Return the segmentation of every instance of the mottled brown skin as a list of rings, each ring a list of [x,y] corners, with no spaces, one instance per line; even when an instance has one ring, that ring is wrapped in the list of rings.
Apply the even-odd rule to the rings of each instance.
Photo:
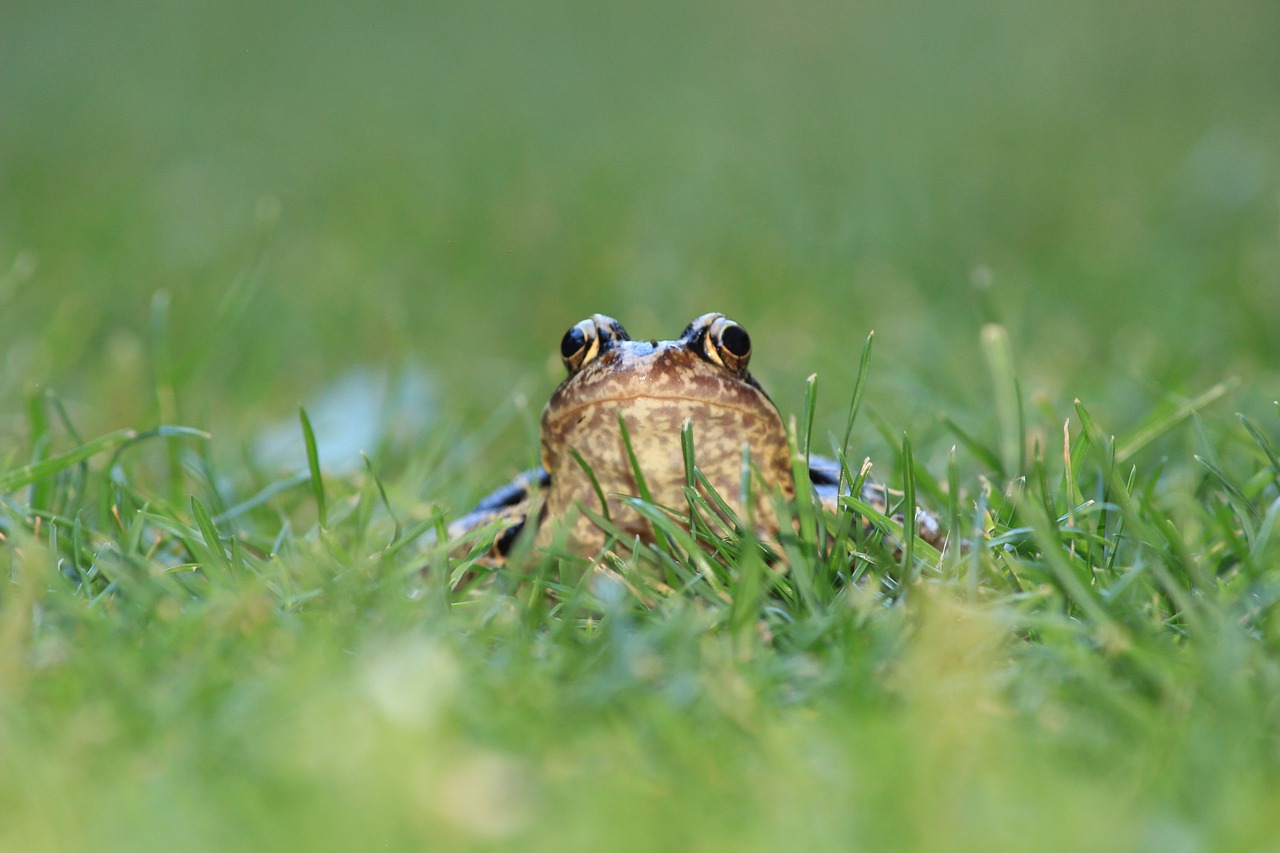
[[[761,535],[772,538],[779,531],[773,500],[796,495],[785,429],[776,407],[747,371],[751,343],[743,329],[720,314],[707,314],[693,320],[678,339],[670,341],[632,341],[617,320],[597,314],[571,328],[562,342],[562,355],[569,374],[553,393],[541,416],[541,468],[526,473],[482,501],[472,512],[450,525],[451,538],[495,521],[503,530],[496,539],[489,562],[500,562],[525,525],[537,526],[536,544],[591,558],[604,548],[607,536],[579,507],[607,516],[613,526],[648,543],[655,539],[649,522],[623,501],[642,494],[618,424],[623,421],[652,502],[682,513],[687,506],[681,433],[684,423],[691,423],[696,465],[737,518],[750,521]],[[838,509],[840,475],[834,459],[810,458],[810,483],[825,508]],[[946,540],[932,515],[917,511],[918,534],[940,549]],[[748,514],[741,503],[744,447],[751,464],[755,504]],[[868,483],[860,496],[883,510],[889,499],[884,487]],[[606,514],[596,489],[574,453],[590,468],[607,502]]]
[[[607,498],[610,521],[624,531],[651,542],[654,533],[646,520],[620,499],[641,494],[618,424],[620,414],[653,503],[678,509],[687,506],[681,436],[683,423],[691,422],[697,467],[739,518],[747,518],[741,503],[744,444],[760,477],[754,485],[753,521],[764,531],[778,530],[771,495],[779,493],[789,498],[795,495],[784,426],[775,406],[745,372],[740,374],[706,359],[684,338],[676,341],[619,341],[564,380],[552,395],[542,414],[542,464],[551,477],[546,497],[547,518],[572,520],[565,545],[578,554],[593,554],[605,544],[604,533],[576,508],[578,502],[601,514],[600,500],[589,478],[570,452],[575,449],[593,472]],[[555,523],[542,525],[539,544],[549,543]]]

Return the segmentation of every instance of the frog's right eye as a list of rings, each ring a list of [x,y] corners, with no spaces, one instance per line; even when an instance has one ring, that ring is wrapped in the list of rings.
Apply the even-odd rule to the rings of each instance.
[[[593,319],[588,319],[577,323],[566,332],[561,342],[561,354],[563,362],[569,374],[573,375],[598,354],[600,346],[598,329]]]

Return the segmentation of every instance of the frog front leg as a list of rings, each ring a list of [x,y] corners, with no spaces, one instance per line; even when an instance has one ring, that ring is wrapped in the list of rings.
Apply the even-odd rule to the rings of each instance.
[[[828,457],[811,456],[809,470],[811,482],[824,509],[833,513],[839,511],[839,498],[847,492],[848,483],[843,485],[845,490],[841,492],[840,467],[837,461]],[[923,508],[916,507],[916,536],[941,551],[947,542],[947,536],[936,516]],[[862,487],[860,496],[863,501],[886,515],[889,510],[890,490],[878,483],[867,481]],[[898,522],[905,525],[905,516],[900,512],[891,517]],[[870,521],[864,518],[864,528],[869,529],[871,525]]]
[[[449,524],[447,531],[449,540],[456,540],[473,530],[488,525],[496,525],[498,529],[489,552],[482,559],[485,564],[496,567],[504,564],[507,556],[519,535],[532,520],[535,526],[541,513],[540,508],[534,508],[535,496],[545,491],[550,483],[550,474],[540,466],[517,475],[510,483],[497,489],[479,501],[471,511]]]

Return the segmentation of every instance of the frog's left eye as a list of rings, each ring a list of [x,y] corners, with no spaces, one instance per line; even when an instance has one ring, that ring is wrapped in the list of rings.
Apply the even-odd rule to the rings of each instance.
[[[599,336],[596,324],[593,320],[589,319],[577,323],[566,332],[561,342],[561,352],[562,360],[569,374],[572,375],[580,370],[582,366],[595,357],[599,350]]]
[[[600,354],[630,339],[629,335],[619,322],[611,317],[601,314],[593,314],[591,317],[578,323],[567,331],[561,341],[561,352],[563,363],[571,377]]]
[[[717,317],[707,331],[704,341],[704,350],[708,358],[737,373],[745,373],[751,354],[751,343],[749,334],[737,323],[724,317]]]

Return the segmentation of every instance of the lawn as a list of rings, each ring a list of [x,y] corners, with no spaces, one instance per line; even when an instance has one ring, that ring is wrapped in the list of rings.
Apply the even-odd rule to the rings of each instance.
[[[0,21],[0,850],[453,849],[1253,851],[1280,849],[1280,539],[1280,9],[1272,2],[755,2],[460,4],[10,0]],[[724,311],[752,333],[752,370],[793,426],[797,452],[836,453],[930,507],[966,546],[936,550],[851,524],[857,504],[825,518],[800,501],[773,563],[732,535],[712,560],[679,540],[609,561],[623,581],[589,582],[578,564],[534,557],[496,572],[476,568],[469,548],[436,544],[448,521],[537,460],[540,407],[563,376],[557,344],[567,327],[596,311],[618,317],[636,337],[670,338],[704,311]]]

